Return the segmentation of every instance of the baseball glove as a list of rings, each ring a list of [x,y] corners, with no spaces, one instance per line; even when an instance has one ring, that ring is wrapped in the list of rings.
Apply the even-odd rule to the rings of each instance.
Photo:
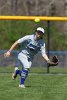
[[[58,57],[57,56],[53,56],[52,58],[52,62],[57,63],[58,63]]]
[[[58,60],[57,56],[53,56],[51,62],[48,63],[49,66],[57,66],[58,64]]]

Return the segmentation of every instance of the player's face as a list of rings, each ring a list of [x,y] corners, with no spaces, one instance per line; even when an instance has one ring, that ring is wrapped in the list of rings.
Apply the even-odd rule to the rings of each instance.
[[[43,37],[43,33],[41,31],[37,31],[36,34],[36,38],[39,39],[42,37]]]

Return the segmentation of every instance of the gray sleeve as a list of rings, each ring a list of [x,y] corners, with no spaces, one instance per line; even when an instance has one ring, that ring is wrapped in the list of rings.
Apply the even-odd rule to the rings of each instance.
[[[23,37],[18,40],[18,43],[21,43],[29,39],[30,37],[30,35],[27,35]]]
[[[46,43],[42,43],[41,47],[41,51],[42,55],[46,53],[45,44]]]

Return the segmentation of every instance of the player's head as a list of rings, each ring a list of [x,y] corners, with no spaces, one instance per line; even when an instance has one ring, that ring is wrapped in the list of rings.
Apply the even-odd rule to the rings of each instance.
[[[36,36],[38,39],[42,38],[45,32],[45,31],[42,27],[38,27],[36,30]]]
[[[44,28],[40,27],[39,26],[36,30],[37,33],[40,33],[44,35],[45,31]]]

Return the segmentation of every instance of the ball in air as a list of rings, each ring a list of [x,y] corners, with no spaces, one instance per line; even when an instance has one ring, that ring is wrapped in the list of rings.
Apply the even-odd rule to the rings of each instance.
[[[40,20],[37,16],[34,20],[36,22],[40,22]]]

